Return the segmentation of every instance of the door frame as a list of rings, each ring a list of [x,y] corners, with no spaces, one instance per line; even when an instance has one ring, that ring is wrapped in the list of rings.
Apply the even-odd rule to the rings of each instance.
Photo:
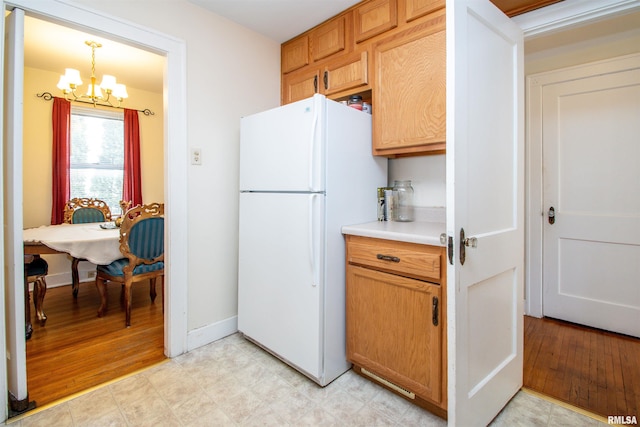
[[[169,357],[175,357],[187,351],[187,287],[177,285],[188,281],[187,234],[187,224],[184,220],[187,216],[187,165],[186,68],[186,43],[182,40],[125,21],[79,5],[60,0],[42,0],[35,2],[28,0],[2,0],[3,9],[21,8],[28,15],[35,16],[84,31],[101,33],[117,41],[155,52],[167,58],[165,71],[164,90],[165,103],[164,114],[164,171],[165,204],[167,211],[167,226],[165,230],[167,258],[172,260],[166,267],[165,283],[167,299],[165,304],[164,353]],[[0,315],[0,349],[2,354],[6,354],[6,330],[4,294],[1,294]],[[0,404],[5,420],[8,416],[8,385],[3,380],[0,392]],[[4,64],[4,19],[0,25],[3,41],[0,45],[0,51]],[[5,268],[2,264],[0,268],[0,284],[5,285]],[[0,229],[0,238],[4,241],[5,233]],[[14,230],[15,235],[20,236],[22,230]],[[87,22],[91,22],[91,28],[85,27]],[[10,367],[5,360],[5,368]],[[2,202],[4,206],[4,189],[3,194]]]
[[[544,189],[543,182],[543,150],[542,127],[543,120],[542,101],[542,95],[544,87],[553,84],[627,69],[635,63],[640,53],[636,53],[549,71],[528,76],[526,80],[527,115],[528,131],[527,137],[528,195],[529,206],[527,210],[529,219],[527,230],[528,253],[526,261],[528,262],[527,270],[528,280],[525,311],[530,315],[536,317],[543,317],[543,263],[544,223],[546,219],[546,208],[543,204]]]
[[[528,76],[525,85],[526,96],[525,113],[525,199],[526,206],[525,220],[525,314],[536,317],[542,317],[542,248],[543,224],[545,212],[542,203],[542,145],[538,129],[534,129],[532,125],[537,109],[533,107],[530,78]],[[589,2],[561,2],[512,18],[523,29],[525,41],[560,30],[640,10],[640,4],[634,0],[600,0]]]

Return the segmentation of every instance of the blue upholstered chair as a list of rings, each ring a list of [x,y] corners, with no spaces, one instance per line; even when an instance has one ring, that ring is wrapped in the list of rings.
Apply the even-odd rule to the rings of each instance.
[[[108,265],[101,265],[97,266],[96,282],[101,298],[101,305],[98,311],[98,317],[105,316],[107,308],[107,282],[119,283],[124,285],[124,301],[126,313],[126,326],[131,326],[131,287],[133,283],[146,280],[150,280],[150,293],[151,301],[155,302],[156,292],[156,279],[160,277],[162,291],[164,303],[164,286],[163,282],[164,270],[164,204],[153,203],[132,208],[125,213],[120,228],[120,248],[123,258],[115,261]]]
[[[24,265],[25,273],[25,312],[27,323],[26,339],[30,338],[32,329],[31,328],[28,289],[28,284],[33,282],[33,300],[36,313],[36,317],[41,326],[45,325],[47,318],[43,308],[43,302],[47,290],[46,277],[48,273],[48,262],[38,255],[25,255],[25,261]]]
[[[111,214],[109,206],[102,200],[91,198],[73,198],[65,204],[64,216],[63,219],[65,223],[74,224],[84,223],[107,222],[111,221]],[[79,278],[78,267],[79,261],[85,260],[72,257],[72,287],[73,297],[77,298],[79,287]]]

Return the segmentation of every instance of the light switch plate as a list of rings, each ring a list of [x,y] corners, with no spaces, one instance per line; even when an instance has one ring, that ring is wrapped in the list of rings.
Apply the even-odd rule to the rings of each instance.
[[[199,148],[192,148],[191,151],[191,164],[194,165],[201,165],[202,163],[202,159],[201,154],[202,156],[201,149]]]

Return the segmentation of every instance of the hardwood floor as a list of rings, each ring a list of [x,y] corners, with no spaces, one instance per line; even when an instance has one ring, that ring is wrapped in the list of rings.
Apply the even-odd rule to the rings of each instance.
[[[541,393],[605,417],[611,415],[640,415],[640,339],[548,318],[541,319],[525,316],[524,327],[524,386]]]
[[[93,282],[81,283],[77,300],[73,299],[70,285],[48,289],[45,300],[44,309],[48,319],[45,328],[34,322],[32,338],[27,341],[27,384],[30,400],[41,406],[154,364],[164,359],[163,348],[163,328],[162,295],[160,288],[155,303],[151,303],[149,296],[149,286],[145,283],[135,284],[132,288],[132,323],[130,328],[125,328],[125,318],[124,307],[121,301],[121,286],[113,283],[108,285],[109,306],[107,314],[102,318],[97,318],[97,309],[100,304],[99,294]]]

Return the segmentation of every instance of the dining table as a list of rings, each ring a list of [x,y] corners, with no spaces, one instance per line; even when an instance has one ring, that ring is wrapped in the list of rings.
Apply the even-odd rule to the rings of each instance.
[[[23,240],[25,259],[26,264],[31,257],[46,254],[67,254],[73,257],[91,262],[98,265],[107,265],[116,260],[123,258],[119,248],[120,229],[116,227],[114,222],[104,222],[100,223],[92,223],[47,225],[23,230]],[[46,284],[38,298],[34,298],[34,305],[37,317],[41,325],[45,325],[46,317],[43,308]],[[28,286],[25,282],[25,302],[28,308],[29,301],[28,294]],[[80,283],[73,283],[73,290],[77,289]],[[79,279],[73,278],[73,282]],[[30,320],[27,329],[30,325]]]

